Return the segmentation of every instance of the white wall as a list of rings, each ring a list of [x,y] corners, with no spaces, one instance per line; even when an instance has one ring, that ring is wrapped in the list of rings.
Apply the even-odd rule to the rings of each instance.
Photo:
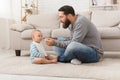
[[[89,0],[38,0],[39,2],[39,13],[51,13],[58,12],[58,10],[61,6],[66,5],[70,5],[74,7],[72,8],[74,8],[76,12],[89,11]],[[17,19],[15,20],[20,21],[21,15],[21,2],[20,4],[21,0],[12,0],[12,2],[13,6],[12,4],[13,11],[12,15],[14,19]]]
[[[89,11],[89,0],[39,0],[39,12],[42,13],[46,13],[47,12],[48,13],[57,12],[60,7],[64,5],[70,5],[74,7],[72,8],[74,8],[76,12],[87,11]]]
[[[11,0],[11,7],[12,13],[11,11],[12,15],[12,18],[16,20],[18,22],[22,22],[20,21],[21,19],[21,0]]]
[[[38,0],[39,2],[39,13],[50,13],[57,12],[60,7],[64,5],[70,5],[74,7],[72,8],[74,8],[76,12],[87,11],[89,11],[89,1],[91,0]],[[20,22],[21,18],[21,0],[5,0],[1,2],[0,3],[0,17],[12,18],[16,20],[18,22]]]

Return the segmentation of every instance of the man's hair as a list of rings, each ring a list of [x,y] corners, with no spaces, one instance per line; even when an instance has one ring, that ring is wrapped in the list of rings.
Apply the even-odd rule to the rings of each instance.
[[[72,14],[74,17],[75,13],[75,12],[72,6],[66,5],[62,7],[57,11],[63,11],[65,15]]]

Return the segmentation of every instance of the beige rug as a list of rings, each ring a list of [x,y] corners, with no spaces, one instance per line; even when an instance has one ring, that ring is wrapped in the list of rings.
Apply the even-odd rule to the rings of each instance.
[[[16,57],[14,53],[14,51],[10,50],[8,51],[0,50],[0,73],[3,74],[13,74],[26,75],[30,75],[45,76],[60,77],[64,77],[81,78],[85,78],[101,80],[120,80],[120,54],[115,55],[109,54],[106,55],[104,60],[100,62],[96,63],[87,64],[77,65],[73,65],[68,63],[64,64],[66,63],[49,64],[40,65],[32,64],[30,63],[28,54],[29,54],[28,52],[24,51],[21,53],[25,53],[20,57]]]

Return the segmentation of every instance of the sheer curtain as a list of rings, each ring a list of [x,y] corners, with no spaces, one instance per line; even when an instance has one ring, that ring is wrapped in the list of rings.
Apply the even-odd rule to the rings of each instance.
[[[11,7],[11,0],[1,0],[0,3],[0,17],[9,18],[11,18],[12,13],[11,10],[12,12]]]
[[[10,44],[9,42],[10,42],[9,36],[9,32],[10,22],[12,21],[13,15],[12,4],[12,0],[0,0],[0,50],[1,48],[4,49],[9,49],[10,47],[9,48]]]
[[[8,30],[9,32],[8,27],[8,18],[11,18],[11,14],[10,5],[10,0],[1,0],[0,3],[0,48],[5,49],[9,48],[8,44],[9,46],[9,33]],[[3,36],[3,34],[4,34],[4,35]]]

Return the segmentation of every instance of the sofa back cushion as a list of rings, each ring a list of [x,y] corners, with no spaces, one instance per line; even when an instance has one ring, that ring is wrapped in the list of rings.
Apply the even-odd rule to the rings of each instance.
[[[100,32],[102,40],[103,39],[120,39],[120,29],[116,27],[110,27],[112,28],[107,27],[109,28],[98,28],[99,33]]]
[[[31,39],[31,34],[34,29],[30,29],[28,30],[24,30],[26,31],[21,32],[21,38],[24,39]],[[52,36],[50,35],[52,30],[50,29],[39,29],[42,33],[43,34],[43,38],[46,38],[47,36],[47,38]]]
[[[59,28],[59,19],[57,13],[46,13],[42,14],[42,13],[38,15],[32,15],[27,18],[27,23],[32,25],[36,27],[37,29],[41,28],[39,29],[55,29]]]
[[[91,20],[91,13],[93,12],[88,11],[84,12],[77,13],[85,17],[89,20]]]
[[[98,27],[112,27],[119,24],[120,22],[120,11],[93,11],[91,17],[91,21]]]
[[[51,37],[53,38],[66,37],[70,37],[71,33],[70,35],[70,30],[69,29],[65,29],[61,28],[62,29],[56,29],[52,30]]]

